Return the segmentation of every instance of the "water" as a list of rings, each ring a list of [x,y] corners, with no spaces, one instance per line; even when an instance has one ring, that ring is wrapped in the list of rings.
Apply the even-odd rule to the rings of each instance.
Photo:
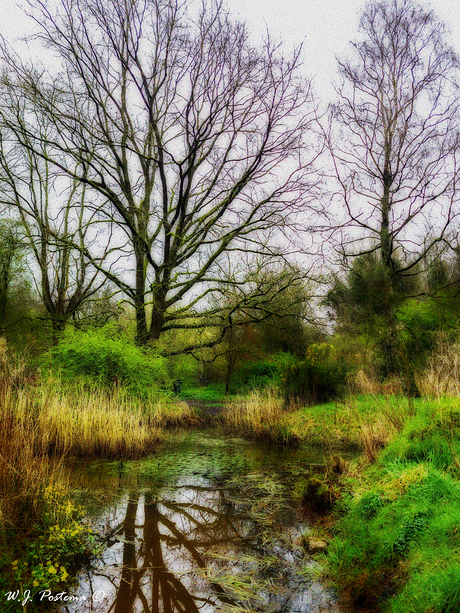
[[[123,464],[115,462],[100,462],[78,468],[74,477],[95,527],[104,538],[104,552],[102,558],[80,573],[76,587],[69,595],[74,600],[61,607],[61,613],[231,613],[257,611],[287,613],[339,612],[333,594],[314,580],[315,564],[307,558],[301,545],[302,534],[308,533],[308,526],[301,520],[289,495],[294,480],[311,466],[323,463],[323,454],[262,445],[238,439],[222,438],[208,431],[176,435],[158,454],[142,460]]]

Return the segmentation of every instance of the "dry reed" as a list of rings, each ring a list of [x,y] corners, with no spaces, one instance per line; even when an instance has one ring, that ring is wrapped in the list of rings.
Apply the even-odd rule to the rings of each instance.
[[[0,340],[0,524],[16,523],[20,516],[25,525],[32,525],[24,513],[34,514],[40,499],[39,492],[54,482],[62,482],[62,462],[70,456],[85,457],[133,458],[152,451],[162,439],[164,428],[171,425],[190,422],[194,419],[186,403],[156,397],[146,401],[133,400],[121,391],[112,392],[61,387],[60,382],[51,380],[40,382],[28,372],[25,360],[9,352],[7,345]]]
[[[260,439],[267,438],[274,440],[282,440],[286,438],[283,434],[283,424],[287,424],[287,413],[284,406],[284,402],[277,390],[273,388],[267,388],[261,391],[256,390],[243,397],[227,401],[221,416],[221,422],[224,427]]]
[[[436,348],[430,357],[427,366],[417,379],[417,385],[422,395],[434,398],[439,398],[445,396],[460,396],[460,341],[453,342],[444,334],[440,334],[438,340]]]

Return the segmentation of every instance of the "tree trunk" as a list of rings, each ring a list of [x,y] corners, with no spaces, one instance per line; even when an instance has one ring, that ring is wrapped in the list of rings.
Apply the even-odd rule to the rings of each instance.
[[[141,244],[135,239],[136,268],[135,287],[135,301],[136,327],[136,344],[142,346],[146,345],[149,339],[145,306],[145,273],[144,256]]]
[[[149,339],[150,341],[154,341],[158,340],[162,332],[165,321],[166,301],[166,292],[161,288],[160,288],[153,292],[153,301]]]
[[[164,311],[159,308],[158,305],[154,305],[152,312],[151,323],[149,338],[150,341],[154,341],[158,340],[161,334],[165,320]]]
[[[60,338],[65,329],[67,321],[67,318],[60,314],[53,313],[51,314],[52,330],[52,341],[53,347],[57,346]]]

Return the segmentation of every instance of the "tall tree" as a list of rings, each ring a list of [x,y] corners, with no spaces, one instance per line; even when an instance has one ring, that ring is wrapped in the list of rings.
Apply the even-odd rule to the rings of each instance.
[[[408,363],[400,341],[396,308],[407,293],[407,278],[416,276],[428,253],[440,242],[449,238],[457,200],[459,105],[455,83],[459,60],[447,42],[445,28],[432,12],[410,0],[384,0],[367,3],[360,21],[361,38],[353,44],[354,58],[338,62],[342,82],[337,89],[339,101],[331,107],[331,129],[327,134],[337,188],[334,198],[342,213],[339,223],[340,250],[346,255],[360,256],[376,253],[387,288],[385,300],[378,302],[384,324],[380,331],[385,374],[406,369]],[[413,388],[413,375],[407,376],[408,388]]]
[[[9,311],[11,311],[12,294],[15,287],[20,292],[22,286],[26,285],[24,258],[27,246],[23,230],[17,219],[5,218],[0,221],[0,330],[3,331]]]
[[[33,256],[35,268],[38,272],[36,286],[51,325],[53,342],[56,344],[69,319],[74,316],[88,299],[98,293],[105,281],[84,255],[90,240],[92,222],[85,209],[88,188],[69,177],[64,178],[53,172],[53,166],[46,160],[47,144],[40,144],[40,155],[26,141],[16,142],[14,135],[3,129],[0,151],[0,202],[17,213],[18,220],[15,226],[21,229],[22,242]],[[48,134],[42,122],[39,128],[44,138]],[[102,252],[98,262],[103,262],[107,252]]]
[[[260,48],[251,47],[244,24],[232,22],[219,1],[209,3],[193,19],[191,3],[172,0],[62,0],[55,15],[42,0],[30,0],[33,15],[41,27],[40,39],[61,59],[59,78],[34,70],[5,49],[4,59],[10,69],[3,80],[4,102],[3,120],[22,142],[42,156],[37,120],[44,115],[54,128],[47,140],[47,160],[94,192],[93,204],[101,220],[117,224],[126,240],[119,250],[121,261],[117,275],[111,270],[108,276],[124,293],[136,311],[137,341],[143,345],[171,328],[206,326],[209,322],[202,312],[203,299],[218,286],[218,265],[225,252],[258,251],[273,255],[273,247],[266,244],[266,230],[285,229],[288,216],[297,212],[311,194],[311,162],[306,145],[313,116],[309,83],[298,77],[299,51],[287,60],[269,40]]]
[[[338,188],[333,198],[341,204],[340,239],[347,252],[355,255],[376,251],[391,281],[391,292],[400,290],[402,276],[412,274],[437,242],[446,238],[455,213],[454,206],[457,200],[459,105],[456,85],[458,58],[446,41],[445,27],[431,11],[409,0],[389,0],[368,3],[360,20],[361,39],[353,43],[354,59],[339,61],[341,84],[337,89],[339,100],[331,108],[331,128],[327,136]]]

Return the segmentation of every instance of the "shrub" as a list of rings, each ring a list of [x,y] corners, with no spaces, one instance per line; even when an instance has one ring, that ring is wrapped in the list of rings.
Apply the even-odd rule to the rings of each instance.
[[[292,365],[285,370],[281,378],[286,400],[298,399],[309,404],[315,404],[337,398],[343,394],[350,369],[343,361],[337,359],[332,345],[325,343],[312,345],[308,350],[305,359]]]
[[[261,388],[273,384],[278,374],[278,370],[275,364],[268,360],[259,360],[259,361],[246,364],[242,371],[243,384],[249,384],[253,388]]]
[[[145,352],[125,340],[110,334],[110,328],[85,332],[68,330],[51,354],[52,362],[60,369],[62,378],[71,381],[83,377],[103,386],[111,386],[115,384],[120,384],[138,392],[156,387],[164,387],[169,385],[166,360],[152,352]]]

